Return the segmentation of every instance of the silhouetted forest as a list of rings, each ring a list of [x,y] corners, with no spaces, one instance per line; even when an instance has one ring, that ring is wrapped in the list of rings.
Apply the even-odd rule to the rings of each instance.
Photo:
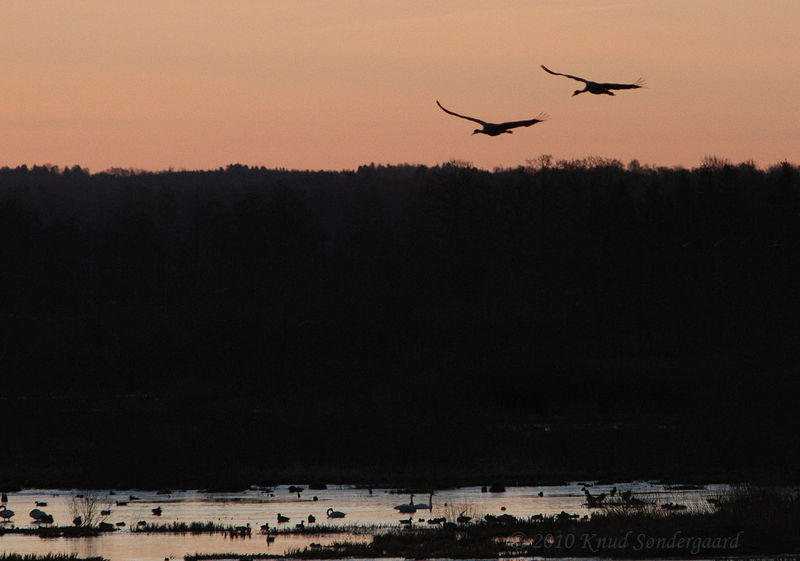
[[[555,162],[545,155],[523,167],[486,172],[458,162],[438,166],[363,166],[353,172],[286,171],[233,165],[214,171],[148,173],[117,169],[91,175],[79,167],[0,168],[0,411],[2,418],[0,481],[40,485],[220,486],[302,478],[447,482],[605,477],[798,479],[800,455],[795,436],[800,348],[800,168],[784,163],[766,169],[709,158],[696,169],[655,168],[600,159]]]

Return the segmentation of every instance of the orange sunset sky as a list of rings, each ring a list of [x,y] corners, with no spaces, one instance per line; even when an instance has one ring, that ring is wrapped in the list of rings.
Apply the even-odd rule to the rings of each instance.
[[[519,165],[543,153],[562,159],[601,156],[660,165],[693,167],[710,155],[767,166],[785,159],[797,163],[800,149],[800,0],[432,0],[0,0],[0,45],[3,87],[0,97],[0,165],[39,164],[82,165],[96,172],[112,167],[208,169],[232,163],[301,169],[351,169],[368,162],[435,164],[458,158],[484,168]],[[471,134],[475,124],[442,113],[435,100],[452,110],[494,122],[527,119],[546,111],[551,120],[498,137]],[[600,81],[631,82],[644,77],[648,88],[620,92],[615,96],[571,95],[579,83],[543,72],[539,65]]]

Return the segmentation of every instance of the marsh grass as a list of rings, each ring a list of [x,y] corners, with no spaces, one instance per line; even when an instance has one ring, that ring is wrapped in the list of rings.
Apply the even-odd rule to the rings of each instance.
[[[78,538],[83,537],[95,537],[100,535],[103,531],[99,528],[95,526],[39,526],[32,528],[21,528],[17,527],[11,528],[0,528],[0,537],[4,534],[10,534],[33,535],[43,538],[47,538],[74,537]]]
[[[287,556],[274,554],[245,554],[228,552],[230,553],[218,553],[206,554],[196,553],[192,555],[183,556],[185,561],[207,561],[223,559],[233,559],[245,561],[255,559],[275,559],[284,558]]]
[[[49,553],[45,555],[9,553],[0,553],[0,561],[108,561],[104,558],[100,557],[93,557],[81,558],[76,555],[77,554]]]
[[[303,528],[290,527],[270,529],[268,532],[263,532],[272,535],[313,535],[342,534],[361,535],[396,529],[397,525],[378,524],[370,525],[360,524],[340,525],[318,524],[314,523],[308,525]]]
[[[459,504],[449,503],[442,508],[442,512],[448,521],[454,522],[462,515],[470,517],[473,521],[478,519],[481,515],[477,506],[472,504],[463,503]]]
[[[136,526],[131,528],[131,533],[161,533],[190,534],[211,534],[218,533],[238,536],[242,535],[241,527],[230,525],[223,525],[210,522],[199,522],[196,521],[188,523],[182,522],[177,522],[158,524],[148,524],[145,526]]]

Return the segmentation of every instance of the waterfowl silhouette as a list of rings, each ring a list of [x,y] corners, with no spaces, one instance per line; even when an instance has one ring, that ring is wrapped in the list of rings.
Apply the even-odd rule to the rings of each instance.
[[[671,503],[666,503],[661,505],[661,508],[670,511],[674,511],[685,510],[689,507],[685,506],[687,505],[675,503],[669,502]]]
[[[233,532],[230,534],[234,537],[246,537],[251,535],[252,530],[249,523],[244,526],[235,526]]]
[[[593,495],[587,490],[584,491],[587,501],[588,506],[591,508],[596,508],[600,506],[606,497],[606,493],[601,493],[596,496]]]
[[[15,515],[14,511],[9,509],[3,505],[4,506],[0,506],[0,518],[4,518],[4,521],[8,521],[8,520]]]
[[[29,512],[29,516],[35,520],[33,521],[42,522],[47,522],[48,520],[52,521],[52,516],[40,509],[36,508]]]
[[[340,511],[336,511],[332,508],[329,508],[326,513],[328,518],[343,518],[347,515],[345,513]]]
[[[417,508],[414,504],[413,500],[415,495],[411,494],[410,498],[410,502],[407,504],[400,504],[395,506],[394,509],[399,511],[401,513],[412,513],[416,512]]]
[[[437,99],[436,103],[444,112],[457,117],[475,122],[482,125],[483,129],[475,129],[472,134],[485,134],[489,136],[497,136],[504,133],[513,133],[510,129],[520,127],[527,127],[537,123],[545,121],[549,118],[545,113],[541,113],[535,118],[527,120],[498,123],[490,123],[476,118],[458,114],[443,107]]]
[[[611,90],[633,89],[642,88],[645,84],[642,78],[631,84],[607,83],[600,83],[592,81],[572,75],[555,72],[542,65],[540,67],[550,74],[567,77],[577,81],[583,82],[585,86],[583,90],[574,90],[573,96],[586,92],[598,95],[604,94],[613,96],[615,95]]]
[[[284,523],[289,521],[290,519],[290,517],[284,516],[280,513],[277,514],[277,519],[278,523]]]

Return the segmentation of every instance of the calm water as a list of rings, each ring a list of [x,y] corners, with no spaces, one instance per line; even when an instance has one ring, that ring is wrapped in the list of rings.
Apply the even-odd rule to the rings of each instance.
[[[305,490],[299,496],[288,491],[288,486],[278,486],[271,492],[257,489],[233,493],[210,493],[190,490],[159,494],[154,491],[121,490],[96,492],[108,501],[111,514],[104,519],[110,523],[125,522],[126,526],[115,532],[92,538],[66,538],[44,539],[33,536],[9,535],[0,536],[0,552],[31,554],[74,553],[81,557],[99,556],[116,561],[162,561],[166,558],[181,559],[188,553],[283,553],[290,549],[306,547],[312,542],[327,544],[345,539],[370,539],[366,536],[331,535],[277,536],[275,542],[269,544],[259,532],[260,525],[267,523],[272,527],[291,527],[313,513],[319,523],[341,525],[380,525],[390,528],[399,526],[399,520],[410,516],[398,514],[393,506],[409,502],[409,496],[393,494],[384,489],[358,489],[351,486],[330,486],[324,490]],[[479,487],[437,491],[432,498],[432,511],[418,510],[414,518],[446,517],[453,520],[462,510],[473,516],[509,514],[520,517],[556,514],[565,511],[582,515],[589,513],[580,482],[567,485],[535,487],[510,487],[503,493],[483,493]],[[15,512],[15,516],[4,526],[35,527],[29,515],[37,500],[47,502],[47,507],[37,507],[53,516],[56,525],[70,525],[73,516],[70,509],[74,496],[82,491],[29,489],[9,494],[7,507]],[[254,532],[250,538],[231,538],[221,534],[192,535],[130,533],[140,519],[152,523],[191,522],[213,522],[224,525],[251,526]],[[704,503],[706,498],[718,495],[728,489],[728,485],[710,485],[700,490],[675,490],[658,483],[637,482],[615,485],[620,490],[630,489],[640,498],[657,502]],[[327,519],[326,512],[329,507],[347,513],[344,519]],[[613,485],[594,485],[590,489],[594,495],[609,491]],[[128,499],[129,494],[138,497],[126,506],[116,506],[114,502]],[[429,503],[427,495],[415,495],[414,504]],[[278,512],[292,519],[289,523],[277,524]],[[150,511],[161,506],[162,514],[159,518]]]

